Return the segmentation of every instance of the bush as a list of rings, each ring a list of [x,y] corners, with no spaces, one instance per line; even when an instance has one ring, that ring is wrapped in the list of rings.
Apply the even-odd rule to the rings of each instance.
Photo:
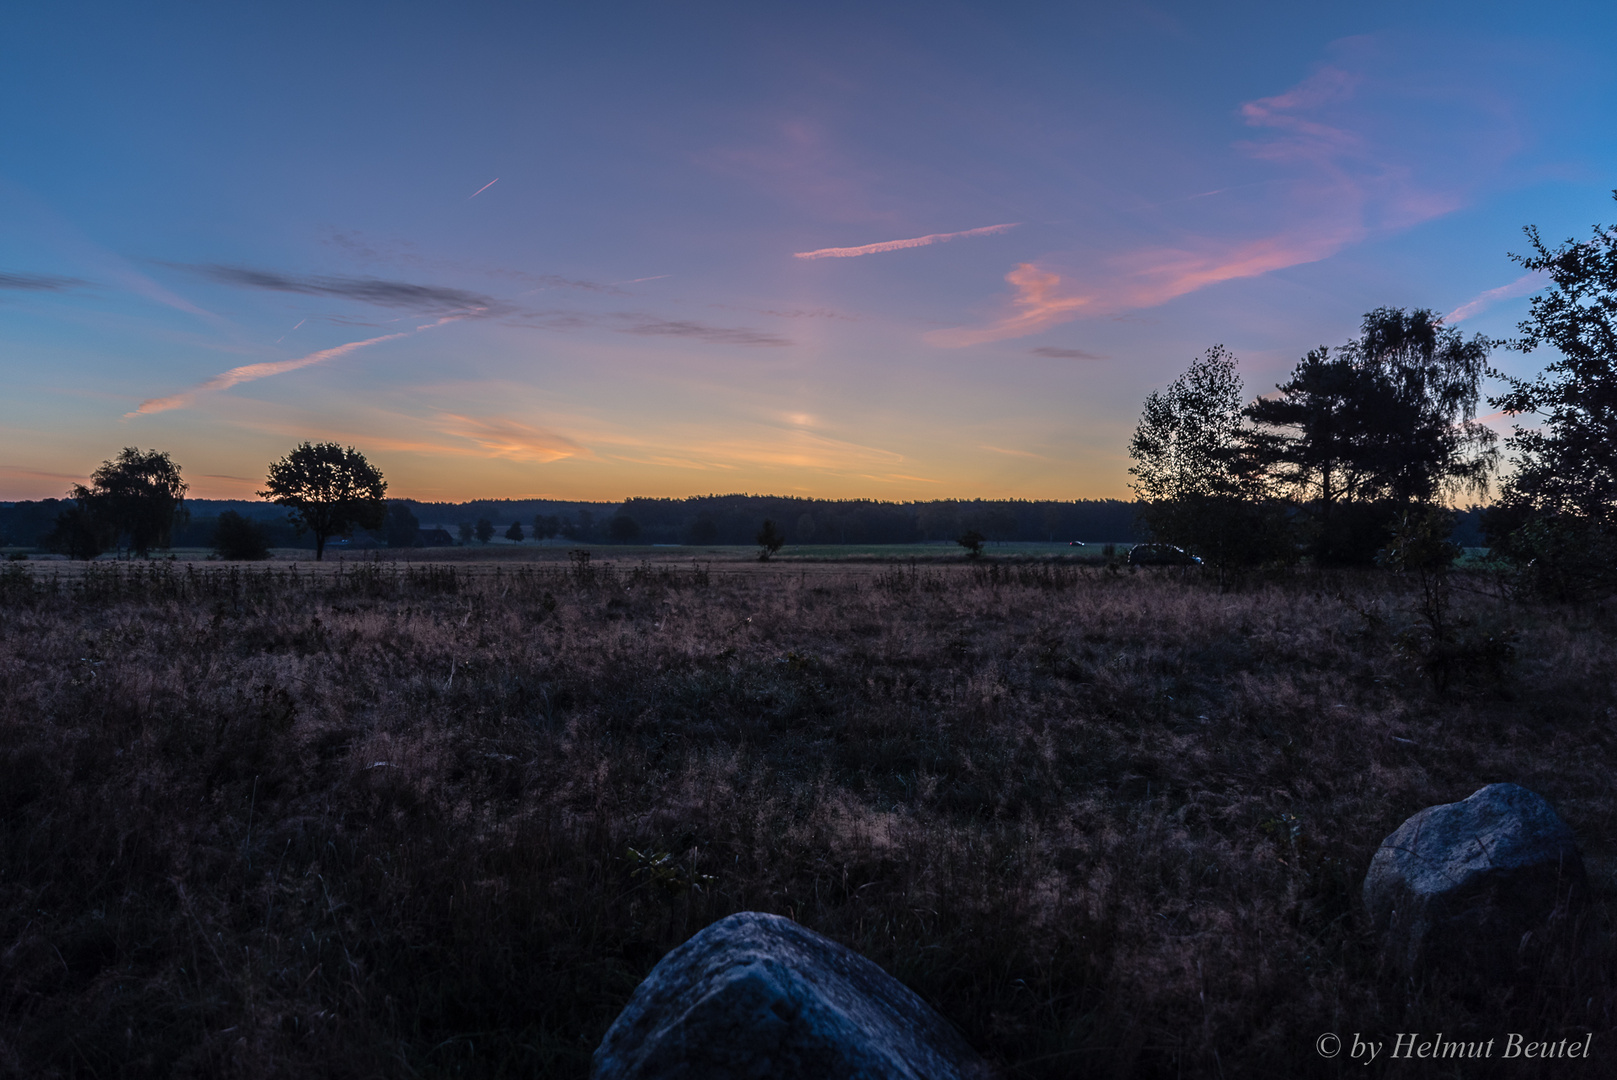
[[[73,506],[58,515],[54,529],[46,538],[46,545],[50,550],[67,555],[71,558],[88,561],[95,558],[109,547],[112,538],[109,528],[86,508],[82,506]]]
[[[234,561],[250,561],[267,559],[270,555],[268,530],[261,522],[245,517],[236,511],[226,511],[219,516],[213,538],[213,548],[221,558]]]

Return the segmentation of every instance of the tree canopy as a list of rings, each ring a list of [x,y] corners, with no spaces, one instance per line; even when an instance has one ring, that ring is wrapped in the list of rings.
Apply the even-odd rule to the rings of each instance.
[[[1547,274],[1551,288],[1531,299],[1529,317],[1518,325],[1523,337],[1505,343],[1509,349],[1528,352],[1547,344],[1558,353],[1534,379],[1521,379],[1502,374],[1510,390],[1489,403],[1511,414],[1537,414],[1541,424],[1530,428],[1517,426],[1507,445],[1517,453],[1517,470],[1506,486],[1506,501],[1522,501],[1541,512],[1605,519],[1617,505],[1617,229],[1596,225],[1592,239],[1582,243],[1570,239],[1554,249],[1547,246],[1534,226],[1525,228],[1531,253],[1510,256],[1527,270]]]
[[[1328,561],[1364,561],[1385,541],[1388,527],[1401,508],[1428,506],[1466,491],[1484,492],[1498,457],[1493,434],[1474,418],[1491,342],[1479,335],[1467,340],[1428,309],[1379,308],[1364,315],[1360,336],[1333,353],[1323,346],[1306,354],[1274,397],[1256,399],[1244,412],[1252,427],[1247,439],[1255,463],[1292,499],[1311,508],[1315,556]]]
[[[138,556],[146,557],[152,548],[169,546],[177,515],[183,514],[183,496],[188,487],[178,466],[166,452],[125,447],[114,460],[105,461],[92,475],[90,485],[75,485],[70,493],[83,517],[68,530],[75,536],[77,548],[82,552],[92,546],[87,537],[98,536],[100,546],[122,545]]]
[[[1549,345],[1557,354],[1534,379],[1522,379],[1502,374],[1510,389],[1489,403],[1511,414],[1536,414],[1537,427],[1516,426],[1507,444],[1516,454],[1516,469],[1505,483],[1501,505],[1491,510],[1486,527],[1491,546],[1519,563],[1543,592],[1568,598],[1617,592],[1617,230],[1597,225],[1589,242],[1568,240],[1554,249],[1545,244],[1536,228],[1528,226],[1529,255],[1511,255],[1523,268],[1548,275],[1551,287],[1531,300],[1528,318],[1518,325],[1523,336],[1505,344],[1524,353]]]
[[[384,524],[386,483],[381,474],[358,450],[333,443],[312,444],[305,441],[283,458],[271,464],[265,490],[259,496],[289,508],[291,518],[299,532],[310,531],[315,536],[317,561],[323,558],[323,551],[329,537],[350,535],[355,527],[378,529]]]
[[[1244,391],[1233,354],[1221,345],[1212,347],[1163,390],[1150,392],[1129,448],[1134,489],[1142,503],[1141,515],[1154,539],[1192,552],[1218,569],[1284,558],[1292,547],[1286,522],[1269,501],[1262,474],[1252,465],[1243,413]]]

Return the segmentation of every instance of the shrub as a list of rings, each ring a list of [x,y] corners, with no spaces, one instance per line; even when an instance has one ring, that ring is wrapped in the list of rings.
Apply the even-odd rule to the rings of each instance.
[[[262,523],[246,517],[235,511],[224,511],[219,517],[213,536],[213,547],[221,558],[236,561],[262,560],[270,557],[268,531]]]

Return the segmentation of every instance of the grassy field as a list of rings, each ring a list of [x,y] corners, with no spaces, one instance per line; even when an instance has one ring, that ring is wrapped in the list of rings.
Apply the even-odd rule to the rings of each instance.
[[[599,1037],[657,958],[710,922],[744,908],[784,913],[867,954],[928,999],[1009,1077],[1381,1075],[1314,1049],[1322,1032],[1595,1038],[1592,1062],[1494,1062],[1498,1076],[1610,1075],[1615,1057],[1617,660],[1610,609],[1544,609],[1500,598],[1486,577],[1460,575],[1454,610],[1470,640],[1502,642],[1488,662],[1444,668],[1440,693],[1408,583],[1374,573],[1253,579],[1228,592],[1181,570],[1131,573],[1048,561],[964,566],[678,558],[541,562],[0,565],[0,1076],[584,1076]],[[1548,797],[1580,837],[1595,889],[1581,937],[1516,984],[1449,975],[1403,982],[1381,971],[1356,896],[1375,845],[1412,812],[1502,779]],[[1492,1075],[1484,1062],[1460,1072],[1414,1063],[1399,1075]]]
[[[673,563],[695,560],[706,562],[757,562],[757,545],[591,545],[557,541],[515,543],[498,539],[487,545],[478,544],[452,548],[382,549],[364,550],[333,547],[326,551],[328,562],[382,561],[415,563],[570,562],[573,551],[588,550],[595,561]],[[902,544],[788,545],[772,559],[777,562],[892,561],[967,562],[963,549],[955,543]],[[1107,542],[1094,542],[1077,548],[1065,542],[991,542],[984,546],[987,557],[1002,559],[1047,559],[1104,564]],[[313,549],[279,548],[272,551],[274,562],[313,562]],[[175,549],[175,558],[186,561],[207,561],[209,549]],[[1117,540],[1110,545],[1125,554],[1133,542]],[[59,562],[62,558],[34,554],[35,561]],[[0,548],[0,554],[25,553],[30,549]],[[117,561],[117,555],[107,554],[100,561]]]

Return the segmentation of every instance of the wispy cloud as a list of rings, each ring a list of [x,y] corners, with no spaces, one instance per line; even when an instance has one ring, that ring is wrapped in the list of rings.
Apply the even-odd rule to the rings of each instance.
[[[811,251],[794,253],[794,257],[800,259],[847,258],[927,246],[967,237],[999,234],[1016,227],[1021,223],[1007,223],[955,232],[934,234],[913,238],[887,241],[852,247],[825,248]]]
[[[1253,277],[1324,259],[1376,232],[1405,228],[1456,209],[1462,202],[1456,194],[1423,188],[1412,180],[1411,170],[1384,155],[1352,122],[1357,116],[1347,108],[1365,79],[1342,66],[1326,65],[1286,92],[1246,102],[1239,110],[1245,125],[1267,131],[1263,138],[1238,145],[1251,156],[1284,167],[1289,175],[1270,188],[1261,211],[1272,223],[1259,237],[1187,235],[1176,243],[1146,247],[1090,259],[1078,272],[1022,262],[1005,277],[1014,289],[1004,313],[982,325],[931,331],[924,339],[943,347],[961,347],[1025,336],[1081,317],[1151,307],[1221,282]]]
[[[362,348],[408,336],[410,332],[406,331],[348,343],[309,354],[301,358],[239,366],[213,377],[190,389],[168,397],[149,399],[143,402],[132,412],[125,414],[126,418],[172,410],[189,406],[202,394],[227,389],[245,382],[253,381],[335,359]]]
[[[375,305],[431,313],[449,310],[471,313],[490,313],[498,307],[498,302],[489,297],[461,289],[371,278],[331,276],[296,277],[266,270],[244,267],[209,264],[181,267],[222,283],[245,288],[355,300]]]
[[[1006,448],[981,443],[978,448],[1003,455],[1030,458],[1040,460],[1048,460],[1045,456],[1028,451]]]
[[[513,325],[532,326],[564,332],[593,328],[602,328],[643,337],[668,337],[689,339],[711,344],[768,347],[788,347],[795,344],[791,339],[771,332],[744,327],[717,326],[686,319],[668,319],[648,313],[626,312],[595,313],[575,310],[554,309],[520,312],[507,319]]]
[[[1046,346],[1041,346],[1030,350],[1032,354],[1047,358],[1060,359],[1098,360],[1106,359],[1105,356],[1078,349]]]
[[[76,278],[47,274],[8,272],[0,271],[0,289],[22,291],[61,292],[86,285],[86,281]]]
[[[793,342],[789,339],[773,333],[744,328],[717,327],[686,320],[665,320],[632,316],[621,316],[631,320],[631,325],[621,327],[621,332],[644,336],[663,336],[693,339],[713,344],[777,347],[791,346]]]
[[[1483,292],[1469,301],[1461,305],[1445,316],[1444,322],[1452,325],[1481,312],[1497,301],[1519,297],[1536,291],[1544,286],[1548,279],[1544,273],[1535,271],[1524,275],[1512,282]]]
[[[474,198],[498,182],[499,178],[497,177],[481,187],[468,198],[468,201]]]
[[[593,456],[584,446],[565,436],[504,417],[478,418],[444,412],[431,424],[439,431],[472,442],[490,457],[521,461],[546,463],[570,457]]]
[[[1010,302],[1012,311],[985,327],[974,328],[964,327],[933,331],[924,336],[929,343],[946,347],[962,347],[1025,336],[1078,317],[1094,300],[1093,296],[1064,293],[1062,276],[1031,263],[1021,263],[1004,277],[1017,290]]]

